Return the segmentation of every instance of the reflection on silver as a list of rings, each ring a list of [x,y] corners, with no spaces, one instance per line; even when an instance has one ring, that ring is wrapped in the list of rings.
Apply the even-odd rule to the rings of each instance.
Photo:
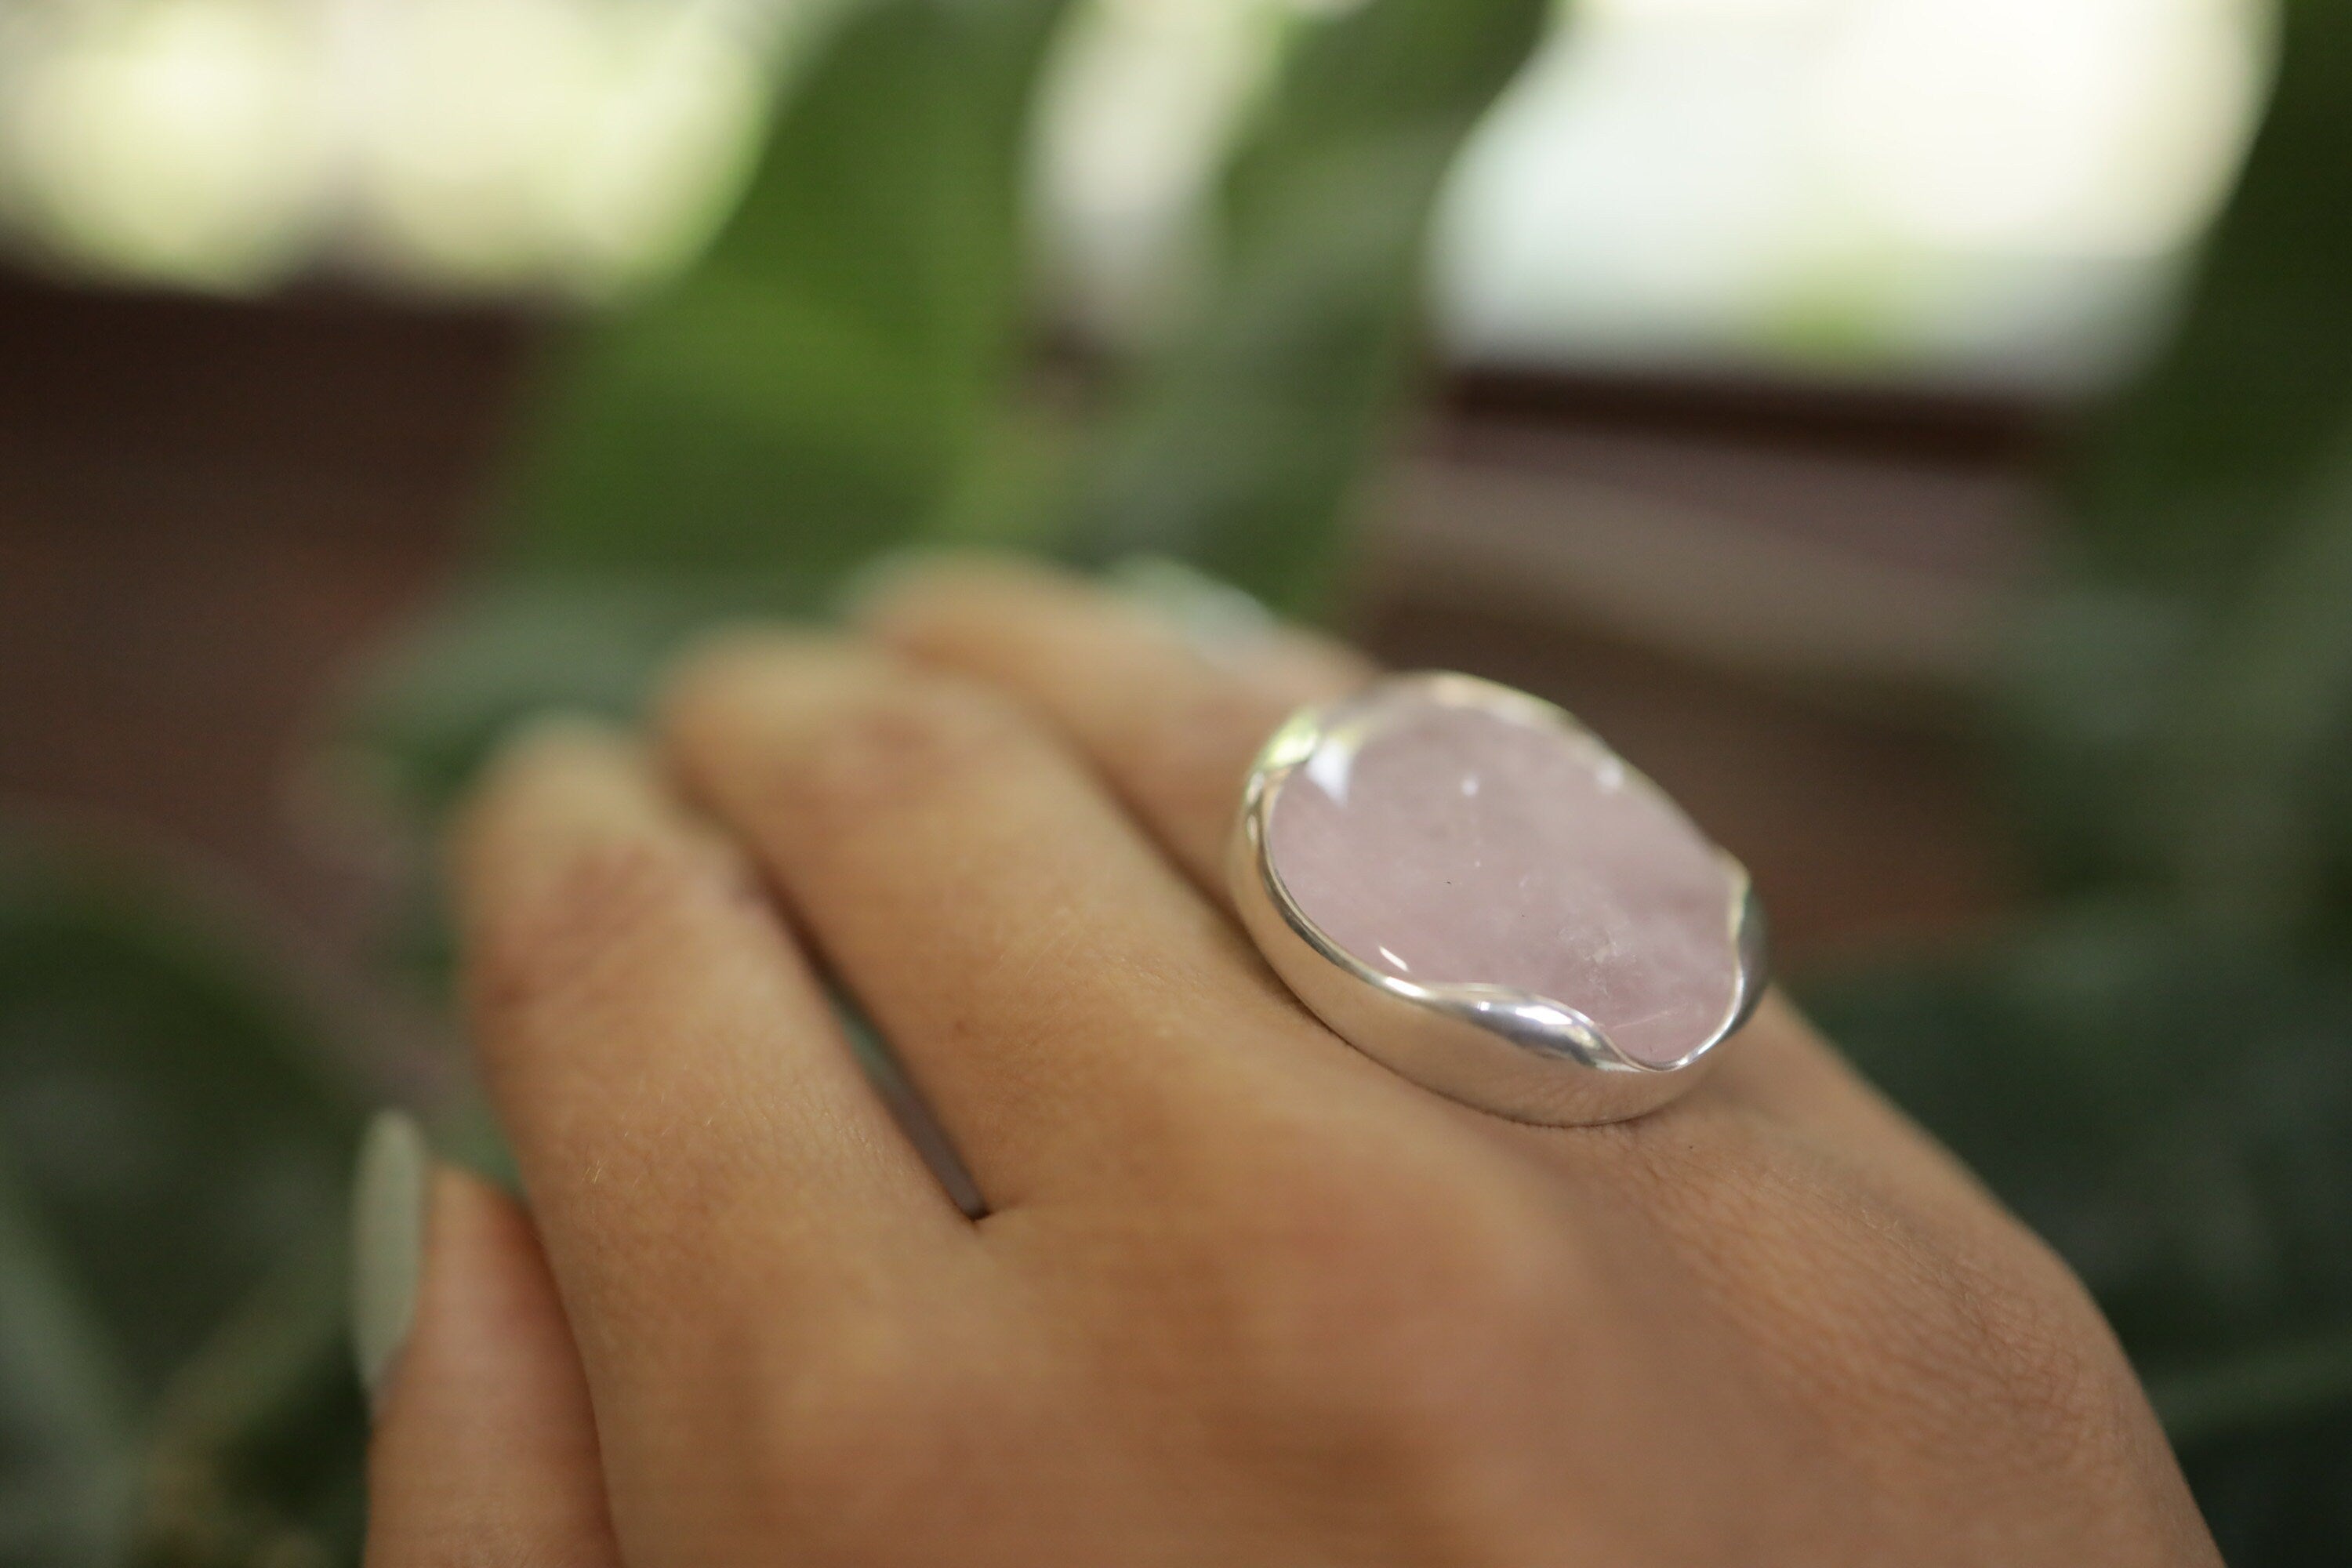
[[[1725,919],[1739,967],[1737,985],[1720,1027],[1677,1062],[1655,1067],[1623,1055],[1595,1023],[1564,1001],[1495,985],[1421,984],[1368,967],[1331,940],[1297,906],[1270,861],[1266,827],[1275,801],[1294,771],[1327,756],[1326,741],[1349,739],[1326,724],[1344,703],[1301,709],[1267,741],[1249,775],[1228,856],[1228,888],[1243,922],[1275,970],[1310,1010],[1356,1047],[1418,1084],[1465,1104],[1531,1124],[1571,1126],[1626,1120],[1655,1110],[1685,1093],[1714,1066],[1722,1043],[1747,1022],[1760,1001],[1769,977],[1764,912],[1743,866],[1719,849],[1733,891]],[[1565,710],[1514,689],[1456,673],[1426,673],[1389,678],[1382,686],[1418,688],[1422,696],[1555,729],[1596,747],[1621,771],[1617,782],[1655,788]],[[1311,777],[1324,789],[1341,795],[1357,744],[1348,744],[1341,763],[1315,766]]]

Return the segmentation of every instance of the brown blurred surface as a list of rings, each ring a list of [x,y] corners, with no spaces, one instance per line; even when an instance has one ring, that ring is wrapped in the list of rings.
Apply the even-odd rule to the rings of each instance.
[[[1564,383],[1547,388],[1470,386],[1436,416],[1369,552],[1360,631],[1385,658],[1475,669],[1565,700],[1687,803],[1757,873],[1793,961],[1968,929],[2003,902],[2005,852],[1951,722],[1990,606],[2012,575],[2032,438],[2012,411],[1892,399]],[[0,798],[132,821],[222,858],[315,921],[342,927],[354,890],[294,829],[289,790],[310,716],[349,663],[452,575],[533,334],[515,317],[327,299],[247,305],[91,292],[0,279]]]
[[[75,290],[0,277],[0,797],[131,820],[231,862],[278,896],[320,914],[338,895],[337,879],[289,830],[286,784],[307,717],[346,660],[449,574],[529,335],[513,319],[483,313],[398,311],[345,298],[257,305]]]

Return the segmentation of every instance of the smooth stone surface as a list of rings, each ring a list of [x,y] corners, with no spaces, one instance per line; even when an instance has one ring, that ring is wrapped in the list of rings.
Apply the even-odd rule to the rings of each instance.
[[[1297,905],[1332,942],[1370,969],[1424,984],[1495,984],[1526,992],[1583,1013],[1629,1058],[1649,1066],[1672,1066],[1720,1032],[1734,1005],[1741,973],[1732,929],[1733,901],[1743,887],[1738,872],[1671,802],[1595,739],[1557,724],[1435,700],[1423,687],[1380,688],[1328,715],[1321,742],[1281,784],[1265,819],[1269,863]]]

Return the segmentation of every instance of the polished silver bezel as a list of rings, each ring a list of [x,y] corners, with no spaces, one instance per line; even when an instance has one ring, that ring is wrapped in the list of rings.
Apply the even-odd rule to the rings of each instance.
[[[1632,1119],[1685,1093],[1714,1065],[1722,1043],[1747,1021],[1761,999],[1769,973],[1764,916],[1744,866],[1717,847],[1733,890],[1725,918],[1740,972],[1731,1004],[1718,1029],[1680,1060],[1662,1067],[1625,1057],[1597,1025],[1567,1002],[1493,984],[1422,984],[1370,968],[1333,942],[1294,901],[1267,855],[1266,821],[1287,780],[1325,739],[1332,720],[1375,698],[1402,691],[1557,729],[1616,755],[1565,710],[1507,686],[1453,672],[1425,672],[1389,677],[1352,698],[1300,710],[1265,743],[1249,774],[1228,858],[1229,889],[1241,919],[1272,966],[1305,1005],[1344,1039],[1405,1077],[1448,1098],[1510,1119],[1547,1125],[1582,1125]],[[1653,781],[1625,763],[1629,786],[1648,791],[1680,816],[1680,809]]]

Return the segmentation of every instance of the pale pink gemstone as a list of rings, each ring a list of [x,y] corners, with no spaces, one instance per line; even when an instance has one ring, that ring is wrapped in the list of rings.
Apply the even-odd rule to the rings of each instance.
[[[1665,796],[1591,736],[1533,718],[1437,700],[1425,686],[1382,687],[1331,716],[1319,744],[1282,784],[1266,821],[1270,865],[1299,910],[1332,941],[1369,968],[1425,984],[1490,984],[1526,992],[1583,1013],[1628,1057],[1650,1066],[1669,1066],[1721,1032],[1741,983],[1731,915],[1741,876]]]

